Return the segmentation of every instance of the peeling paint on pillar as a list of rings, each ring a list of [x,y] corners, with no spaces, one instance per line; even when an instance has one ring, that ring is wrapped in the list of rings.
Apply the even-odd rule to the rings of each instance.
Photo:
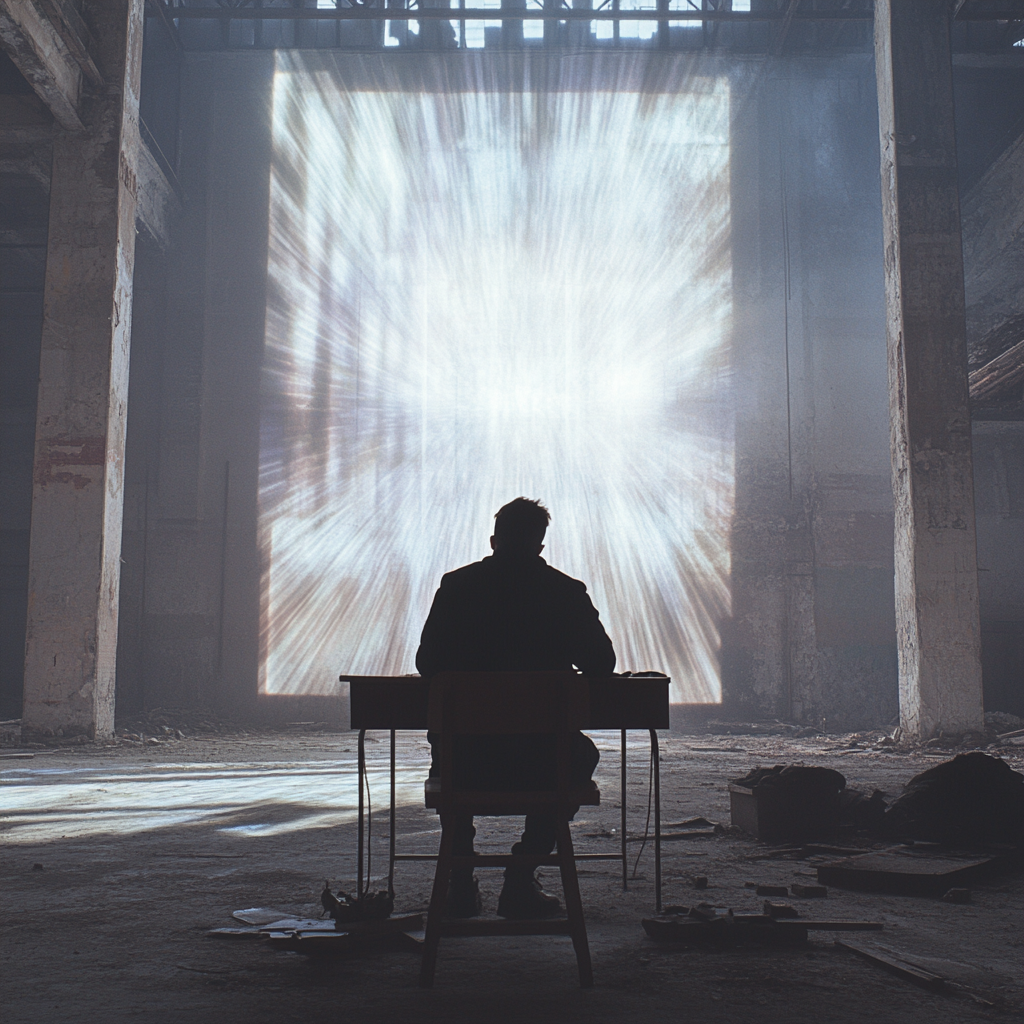
[[[124,149],[137,135],[143,8],[142,0],[96,0],[83,6],[97,41],[94,56],[108,86],[101,94],[82,97],[83,131],[55,135],[33,488],[23,725],[25,734],[109,736],[113,728],[125,436],[135,238],[136,192],[132,155]]]
[[[954,127],[949,25],[953,4],[926,0],[875,0],[875,41],[878,90],[890,393],[890,420],[895,512],[895,578],[901,724],[906,736],[923,740],[941,731],[956,733],[983,728],[977,565],[967,367],[964,284]]]

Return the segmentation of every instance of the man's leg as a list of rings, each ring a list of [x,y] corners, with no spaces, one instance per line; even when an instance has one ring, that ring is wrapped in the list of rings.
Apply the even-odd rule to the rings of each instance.
[[[455,833],[453,837],[453,855],[458,856],[474,855],[474,841],[476,832],[471,814],[460,813],[455,820]]]
[[[455,866],[452,870],[445,905],[446,916],[456,918],[466,918],[478,915],[482,908],[479,888],[471,866]],[[472,814],[459,814],[454,822],[453,856],[470,856],[474,854],[475,829]],[[432,757],[429,776],[440,777],[440,758],[439,739],[436,734],[428,733]]]
[[[445,905],[446,916],[453,918],[466,918],[478,915],[482,908],[481,898],[478,885],[471,865],[457,865],[452,868]],[[455,820],[453,842],[453,856],[473,856],[475,832],[472,814],[459,814]]]
[[[507,868],[498,907],[498,914],[510,918],[534,918],[551,916],[559,911],[560,905],[557,897],[544,892],[531,865]],[[526,816],[524,831],[519,842],[512,847],[511,853],[516,856],[547,857],[556,846],[558,819],[554,814],[533,814]],[[589,737],[581,733],[574,735],[570,764],[570,782],[581,788],[589,783],[600,758],[599,752]],[[570,815],[570,820],[579,808],[575,807]]]

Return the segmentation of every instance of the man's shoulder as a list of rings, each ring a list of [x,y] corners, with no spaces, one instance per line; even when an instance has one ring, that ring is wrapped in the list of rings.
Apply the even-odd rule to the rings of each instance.
[[[445,573],[441,580],[441,587],[449,591],[471,589],[477,586],[500,585],[499,581],[504,580],[507,569],[493,555]],[[584,583],[554,568],[542,559],[538,558],[536,569],[530,569],[531,573],[536,572],[534,579],[539,581],[545,589],[559,592],[569,598],[586,594],[587,589]]]
[[[544,565],[545,576],[551,585],[562,589],[569,593],[585,593],[587,589],[584,582],[558,570],[545,562]]]
[[[445,573],[441,579],[441,587],[447,587],[464,585],[485,577],[488,571],[488,563],[492,559],[486,558],[479,561],[471,563]]]

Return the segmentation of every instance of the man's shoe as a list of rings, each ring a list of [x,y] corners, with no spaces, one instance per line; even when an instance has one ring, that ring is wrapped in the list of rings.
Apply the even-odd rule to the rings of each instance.
[[[477,880],[471,875],[467,877],[451,879],[446,897],[444,911],[445,917],[452,919],[463,919],[470,918],[480,915],[482,908],[482,900]]]
[[[513,877],[506,876],[498,901],[497,914],[507,919],[518,920],[533,920],[553,917],[560,912],[561,906],[558,897],[543,891],[541,884],[535,876]]]

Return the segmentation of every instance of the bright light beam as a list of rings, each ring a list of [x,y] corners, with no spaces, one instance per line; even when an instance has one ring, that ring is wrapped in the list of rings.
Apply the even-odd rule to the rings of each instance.
[[[553,565],[586,581],[619,653],[619,668],[662,668],[674,677],[674,701],[720,700],[718,624],[730,613],[728,533],[733,501],[733,452],[728,377],[731,268],[729,245],[729,89],[725,80],[702,78],[677,83],[678,91],[346,90],[341,74],[306,67],[300,55],[280,54],[274,88],[274,151],[260,491],[260,534],[264,561],[262,690],[275,693],[333,693],[339,673],[410,673],[422,623],[442,573],[486,554],[493,513],[520,493],[543,500],[554,515],[545,554]]]

